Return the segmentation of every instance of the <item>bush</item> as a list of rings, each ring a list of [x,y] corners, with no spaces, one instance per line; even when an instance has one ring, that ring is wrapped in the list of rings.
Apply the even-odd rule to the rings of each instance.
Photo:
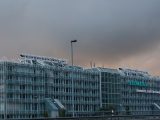
[[[60,109],[59,112],[59,117],[65,117],[65,111],[66,113],[65,109]]]
[[[44,112],[44,117],[49,117],[48,112]]]

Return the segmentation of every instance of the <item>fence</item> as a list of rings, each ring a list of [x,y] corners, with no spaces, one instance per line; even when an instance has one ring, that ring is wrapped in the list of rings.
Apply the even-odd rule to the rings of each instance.
[[[113,116],[115,115],[111,116],[103,116],[87,117],[77,117],[71,118],[73,117],[58,118],[38,118],[22,119],[6,119],[9,120],[160,120],[160,114],[158,115],[125,115],[117,116],[119,115]]]

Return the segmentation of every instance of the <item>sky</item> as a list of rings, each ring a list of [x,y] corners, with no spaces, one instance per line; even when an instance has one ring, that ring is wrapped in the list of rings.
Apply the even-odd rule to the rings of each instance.
[[[0,57],[5,56],[10,59],[14,58],[18,58],[19,54],[24,53],[67,59],[70,64],[70,41],[76,39],[79,41],[74,44],[74,64],[85,67],[90,67],[91,60],[96,66],[103,67],[119,68],[120,67],[136,69],[147,71],[155,75],[160,75],[160,4],[160,0],[0,0]]]

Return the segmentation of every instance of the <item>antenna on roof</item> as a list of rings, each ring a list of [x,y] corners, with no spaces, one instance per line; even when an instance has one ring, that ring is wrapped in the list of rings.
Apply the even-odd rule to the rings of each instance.
[[[104,68],[104,64],[102,64],[102,68]]]
[[[92,69],[92,61],[90,61],[90,66]]]
[[[95,69],[96,66],[95,61],[93,66]]]

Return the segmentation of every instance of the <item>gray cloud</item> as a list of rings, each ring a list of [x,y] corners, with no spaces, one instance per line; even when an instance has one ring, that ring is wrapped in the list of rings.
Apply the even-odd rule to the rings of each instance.
[[[78,43],[75,44],[75,63],[81,65],[88,65],[91,60],[95,61],[95,62],[108,65],[112,64],[113,66],[131,57],[135,56],[135,65],[136,63],[136,57],[140,55],[146,54],[150,54],[150,51],[155,51],[160,45],[160,0],[118,0],[120,1],[112,0],[66,0],[68,1],[60,0],[1,0],[0,3],[0,56],[5,56],[12,57],[16,56],[22,52],[36,54],[41,55],[70,58],[70,40],[74,39],[78,39]],[[159,56],[158,54],[155,55]]]

